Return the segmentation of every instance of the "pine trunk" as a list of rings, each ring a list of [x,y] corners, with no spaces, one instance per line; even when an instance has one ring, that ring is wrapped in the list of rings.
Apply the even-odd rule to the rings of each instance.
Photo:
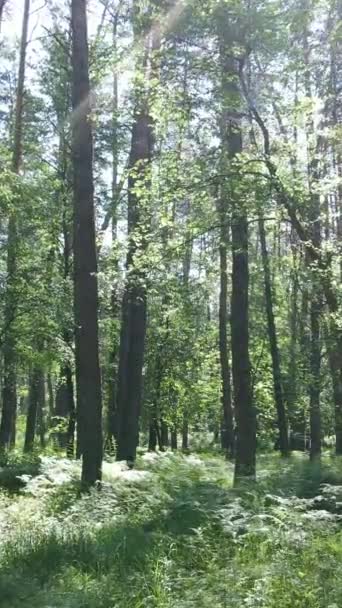
[[[37,366],[35,366],[32,372],[30,383],[27,415],[26,422],[26,428],[24,446],[24,452],[29,452],[33,450],[37,424],[37,420],[39,417],[39,412],[43,410],[44,406],[44,377],[41,369]]]
[[[272,362],[274,393],[277,415],[279,435],[279,445],[282,456],[288,456],[289,450],[287,421],[281,377],[280,360],[273,307],[273,302],[270,267],[266,239],[264,220],[259,217],[259,230],[264,276],[265,300],[266,306],[267,320],[269,339]]]
[[[219,345],[221,372],[221,391],[222,413],[221,438],[221,445],[228,458],[232,457],[234,453],[234,439],[233,416],[231,393],[231,374],[229,362],[229,352],[227,334],[228,312],[228,286],[227,263],[227,237],[226,239],[227,227],[222,222],[227,223],[227,216],[221,215],[221,232],[220,255],[220,285],[219,308]]]
[[[18,239],[16,214],[12,212],[9,218],[8,229],[7,256],[7,282],[5,296],[4,323],[3,352],[4,356],[3,403],[2,415],[0,427],[0,450],[12,445],[15,435],[15,425],[17,400],[16,387],[17,383],[16,364],[16,338],[14,326],[17,310],[16,278],[17,270],[17,243]],[[25,0],[22,29],[17,89],[16,99],[12,164],[12,171],[19,175],[22,159],[22,141],[24,94],[26,57],[30,4],[30,0]]]
[[[101,478],[102,456],[101,387],[98,336],[98,305],[97,264],[94,211],[93,160],[93,147],[90,117],[91,107],[91,95],[89,79],[86,5],[85,0],[72,0],[72,61],[73,89],[72,98],[73,106],[72,129],[73,188],[74,196],[74,303],[76,358],[77,412],[82,457],[82,482],[86,485],[92,484]]]
[[[131,147],[129,162],[128,195],[128,229],[129,239],[127,259],[127,277],[122,306],[122,317],[120,341],[117,402],[118,419],[117,458],[134,464],[139,437],[139,423],[141,407],[143,382],[143,366],[145,345],[147,300],[146,285],[147,278],[143,260],[148,244],[147,235],[150,224],[149,195],[151,175],[151,164],[153,148],[153,125],[149,109],[149,80],[147,75],[147,87],[142,93],[140,79],[136,89],[136,103],[133,120]],[[154,27],[151,34],[151,68],[149,78],[156,77],[155,54],[161,46],[158,28]],[[135,36],[141,33],[139,28],[135,28]]]

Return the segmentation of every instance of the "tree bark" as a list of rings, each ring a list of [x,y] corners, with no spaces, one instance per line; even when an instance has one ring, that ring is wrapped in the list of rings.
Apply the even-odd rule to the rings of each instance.
[[[177,428],[175,427],[174,426],[171,430],[171,448],[174,452],[175,451],[178,449],[178,437]]]
[[[234,441],[233,412],[231,394],[231,374],[229,360],[229,351],[227,334],[228,312],[228,285],[227,262],[227,255],[228,229],[227,225],[228,217],[226,212],[223,209],[220,214],[221,230],[221,239],[219,251],[220,257],[220,284],[219,307],[219,346],[221,373],[221,391],[222,413],[221,440],[221,445],[227,457],[231,458],[234,453]],[[223,201],[219,203],[223,207]]]
[[[248,296],[249,280],[248,255],[248,222],[245,201],[239,199],[237,194],[232,184],[227,194],[231,208],[232,262],[231,330],[232,362],[234,397],[236,424],[236,438],[235,485],[245,478],[255,479],[256,467],[256,432],[255,413],[252,401],[251,372],[249,353],[249,300]],[[223,124],[223,143],[227,162],[233,163],[237,155],[242,152],[241,116],[239,111],[241,106],[241,94],[239,84],[239,63],[231,55],[231,45],[232,41],[226,26],[221,32],[220,46],[223,98],[223,110],[222,114]]]
[[[149,105],[149,85],[142,94],[140,80],[136,87],[136,103],[134,112],[130,155],[129,161],[128,196],[128,230],[129,238],[127,260],[127,277],[122,306],[122,319],[120,341],[117,402],[118,418],[117,458],[134,464],[139,437],[139,422],[141,407],[143,380],[142,376],[145,345],[147,296],[146,285],[147,276],[142,259],[147,250],[148,242],[147,235],[150,224],[148,202],[150,186],[153,145],[153,126]],[[160,35],[158,27],[154,27],[152,33],[150,61],[151,65],[150,78],[156,77],[155,53],[160,49]],[[135,36],[140,38],[140,28],[135,27]],[[148,83],[148,70],[146,76]],[[134,6],[136,12],[138,6]],[[142,194],[137,192],[143,190]]]
[[[28,408],[26,423],[26,427],[24,447],[24,452],[29,452],[33,450],[38,416],[40,411],[42,411],[44,407],[44,376],[40,367],[38,366],[34,366],[30,381]]]
[[[188,419],[186,411],[183,415],[182,428],[182,450],[186,452],[188,451],[189,447],[189,426]]]
[[[102,427],[101,380],[100,375],[97,313],[98,309],[97,263],[94,212],[93,153],[92,131],[90,119],[91,105],[91,95],[89,79],[86,7],[85,0],[72,0],[71,8],[72,12],[72,100],[73,104],[72,131],[73,186],[74,196],[74,299],[77,401],[77,422],[79,427],[82,456],[82,482],[86,485],[92,484],[101,479],[102,457]]]
[[[115,275],[111,293],[111,315],[114,323],[120,318],[120,305],[118,293],[118,283],[119,263],[118,254],[116,250],[117,244],[117,229],[118,219],[117,215],[118,199],[118,74],[117,69],[114,69],[113,78],[113,105],[112,128],[112,216],[111,220],[112,224],[112,246],[114,254],[113,268]],[[119,346],[113,336],[112,346],[109,355],[109,370],[108,391],[107,414],[107,434],[110,445],[117,438],[117,394],[118,372],[117,367],[119,350]],[[113,17],[113,51],[116,55],[117,49],[117,33],[119,13],[117,12]]]
[[[259,221],[259,230],[262,258],[264,277],[265,300],[266,308],[268,330],[270,347],[272,362],[272,369],[275,401],[277,413],[279,436],[279,445],[282,456],[288,456],[289,450],[287,419],[285,405],[283,395],[283,390],[281,376],[280,360],[273,307],[273,302],[270,267],[266,239],[264,221],[260,216]]]
[[[0,449],[8,448],[11,443],[11,436],[15,437],[15,426],[17,399],[16,388],[17,383],[16,364],[16,338],[14,324],[17,312],[16,276],[17,272],[17,251],[18,233],[15,211],[10,214],[8,225],[7,260],[7,282],[5,296],[4,325],[3,350],[4,356],[3,401],[2,417],[0,427]],[[22,148],[23,114],[26,56],[30,4],[30,0],[25,0],[22,29],[18,78],[14,125],[14,134],[12,164],[13,173],[19,174],[22,161]]]
[[[167,448],[169,445],[169,435],[168,426],[164,419],[163,420],[163,416],[161,416],[161,444],[163,449]]]

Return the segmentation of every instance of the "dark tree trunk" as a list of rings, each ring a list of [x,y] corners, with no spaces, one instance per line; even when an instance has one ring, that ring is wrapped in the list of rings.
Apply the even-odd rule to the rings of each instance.
[[[59,422],[60,421],[65,420],[65,431],[57,433],[57,439],[58,443],[61,448],[66,448],[68,457],[72,457],[74,454],[74,441],[76,416],[74,398],[74,390],[71,366],[67,363],[61,367],[61,376],[59,385],[57,389],[55,415]]]
[[[98,306],[97,265],[94,212],[93,161],[93,151],[92,132],[90,120],[91,102],[91,94],[89,80],[87,32],[86,0],[72,0],[72,53],[73,95],[72,143],[74,206],[74,303],[75,325],[77,408],[77,420],[79,428],[82,457],[82,480],[85,485],[92,484],[101,478],[102,458],[101,386],[98,338],[98,322],[97,318]]]
[[[310,372],[310,435],[311,439],[310,448],[310,456],[311,460],[315,460],[320,457],[321,451],[321,426],[320,403],[320,398],[321,382],[320,378],[321,368],[320,329],[320,320],[322,308],[321,298],[319,293],[312,294],[310,315],[311,337]]]
[[[161,418],[161,444],[163,449],[167,448],[169,445],[169,435],[168,426],[162,416]]]
[[[157,421],[155,418],[151,420],[149,427],[149,435],[148,450],[151,451],[156,451],[158,437],[157,436]]]
[[[0,427],[0,449],[6,448],[12,443],[11,438],[15,437],[15,425],[17,400],[16,387],[17,382],[16,367],[16,339],[14,326],[17,310],[16,278],[17,270],[17,243],[18,239],[16,215],[14,210],[9,217],[7,251],[7,282],[5,296],[4,321],[3,352],[4,356],[3,403],[2,415]],[[15,113],[12,170],[15,174],[19,174],[22,160],[22,139],[25,74],[30,0],[25,0],[22,30],[18,78]]]
[[[189,427],[187,415],[185,412],[183,416],[182,427],[182,450],[184,451],[188,451],[189,447],[189,436],[188,438],[189,432]]]
[[[232,226],[232,238],[233,258],[231,316],[232,339],[233,378],[237,427],[235,476],[235,483],[244,477],[255,478],[256,440],[255,415],[252,402],[249,351],[248,308],[248,228],[246,212],[234,203]],[[232,134],[233,139],[238,136],[236,134]]]
[[[255,479],[256,465],[256,432],[255,413],[252,401],[251,376],[249,353],[249,341],[248,296],[249,280],[248,257],[248,227],[247,212],[244,201],[238,199],[238,195],[231,186],[229,193],[232,213],[231,227],[232,243],[232,277],[231,322],[232,363],[236,427],[236,440],[235,483],[244,478]],[[237,110],[241,104],[241,96],[239,86],[239,65],[230,52],[231,42],[226,28],[222,33],[222,46],[221,51],[223,90],[224,94],[223,127],[223,139],[227,163],[232,162],[238,154],[242,152],[242,138],[239,114]]]
[[[44,377],[41,369],[38,366],[33,369],[30,382],[27,417],[26,422],[26,427],[24,447],[24,452],[29,452],[33,450],[37,423],[38,412],[43,410],[44,404]]]
[[[139,436],[139,422],[141,407],[143,380],[142,374],[144,357],[146,326],[146,308],[147,304],[146,283],[147,278],[142,259],[146,251],[148,244],[146,233],[148,233],[150,222],[150,211],[148,207],[148,194],[151,175],[151,163],[153,147],[153,125],[149,110],[149,87],[142,93],[140,80],[136,90],[136,104],[134,113],[129,163],[128,194],[128,227],[129,239],[127,259],[127,278],[122,306],[122,319],[120,341],[117,402],[118,417],[117,459],[134,463]],[[152,32],[151,76],[155,77],[154,54],[160,47],[160,39],[157,27]],[[139,189],[144,191],[143,194],[138,193]]]
[[[54,391],[52,377],[50,372],[47,376],[47,383],[48,403],[48,410],[49,408],[48,417],[49,422],[53,416],[54,412]]]
[[[40,442],[40,446],[43,450],[46,446],[46,441],[45,437],[46,433],[46,423],[45,400],[45,378],[44,373],[42,369],[40,369],[39,372],[38,404],[37,413],[37,433]]]
[[[288,456],[289,450],[287,420],[283,394],[282,382],[281,377],[280,360],[274,316],[270,268],[265,231],[264,222],[261,217],[259,220],[259,229],[264,277],[265,298],[269,338],[272,363],[273,380],[275,401],[277,413],[279,436],[279,446],[282,456]]]
[[[295,262],[295,247],[293,256],[294,268],[291,280],[291,299],[290,318],[289,322],[290,326],[290,341],[289,364],[287,381],[286,386],[286,399],[291,430],[295,419],[295,406],[297,399],[298,371],[297,347],[298,339],[298,292],[299,288],[297,268]]]
[[[220,258],[220,285],[219,308],[219,346],[221,370],[221,390],[222,412],[221,439],[221,445],[227,456],[232,457],[234,453],[234,439],[233,416],[231,393],[231,376],[229,360],[229,352],[227,334],[228,312],[228,286],[227,263],[227,253],[228,229],[227,224],[228,218],[226,213],[220,213],[221,229]]]
[[[175,451],[178,449],[178,439],[177,428],[172,428],[171,431],[171,448],[174,452]]]
[[[249,305],[248,224],[246,203],[234,188],[234,181],[228,184],[224,183],[223,195],[228,197],[231,213],[232,276],[231,321],[232,374],[233,378],[235,421],[236,419],[235,470],[234,483],[238,484],[240,480],[246,478],[255,479],[256,469],[256,428],[255,413],[252,401],[251,370],[249,355]],[[220,4],[218,8],[217,23],[219,40],[222,98],[221,123],[222,161],[227,165],[233,164],[238,154],[242,153],[241,110],[242,103],[240,87],[241,62],[233,56],[231,50],[236,36],[227,7]]]
[[[118,282],[117,278],[119,271],[119,263],[118,254],[116,250],[117,244],[118,204],[118,73],[114,69],[113,80],[113,99],[112,136],[112,241],[112,245],[114,253],[114,259],[113,266],[115,277],[112,287],[111,298],[111,314],[113,322],[117,322],[120,316],[120,305],[118,293]],[[117,368],[119,349],[118,343],[113,335],[113,341],[109,356],[108,402],[107,403],[107,435],[110,445],[117,439],[117,393],[118,373]],[[117,49],[117,40],[118,12],[113,16],[113,51],[116,55]]]
[[[320,404],[320,370],[321,364],[320,341],[320,321],[322,305],[321,300],[321,288],[318,280],[316,264],[310,262],[311,280],[310,307],[310,368],[309,385],[310,407],[310,459],[314,460],[320,457],[321,449],[321,427]],[[315,133],[315,127],[311,115],[306,125],[307,145],[309,158],[308,171],[308,176],[310,196],[310,203],[308,217],[310,224],[311,242],[315,249],[319,251],[321,246],[320,196],[313,191],[320,179],[318,155],[320,151],[320,136],[314,146],[310,145],[310,139]],[[304,12],[303,43],[304,67],[304,84],[306,96],[311,99],[312,95],[311,76],[309,33],[310,3],[304,0],[303,5]]]

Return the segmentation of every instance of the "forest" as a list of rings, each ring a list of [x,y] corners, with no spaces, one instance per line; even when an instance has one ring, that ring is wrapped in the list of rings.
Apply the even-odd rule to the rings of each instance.
[[[342,608],[342,3],[337,0],[0,0],[0,608]]]

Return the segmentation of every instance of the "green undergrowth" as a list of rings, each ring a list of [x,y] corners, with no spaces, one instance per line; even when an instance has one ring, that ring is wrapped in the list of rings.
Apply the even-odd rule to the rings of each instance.
[[[16,462],[21,483],[16,494],[4,488],[0,495],[0,608],[197,608],[259,607],[268,608],[342,608],[342,463],[340,459],[325,457],[321,466],[309,464],[304,456],[296,455],[284,462],[276,455],[260,457],[258,464],[258,483],[232,489],[233,467],[221,457],[208,454],[183,456],[167,453],[158,455],[141,455],[134,471],[127,471],[121,464],[104,463],[104,483],[87,494],[79,492],[79,464],[49,456],[34,461],[30,470],[28,461]]]

